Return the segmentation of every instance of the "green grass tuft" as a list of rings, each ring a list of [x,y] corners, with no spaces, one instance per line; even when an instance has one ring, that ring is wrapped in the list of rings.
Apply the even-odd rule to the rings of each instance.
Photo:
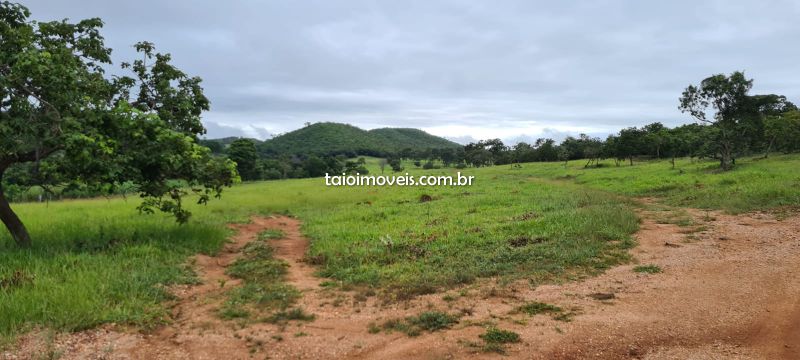
[[[512,331],[498,329],[496,328],[489,328],[485,333],[479,336],[483,340],[488,343],[496,343],[501,344],[512,343],[516,343],[520,341],[520,335]]]
[[[411,336],[418,336],[424,331],[432,332],[449,328],[458,322],[458,317],[446,313],[435,311],[428,311],[415,316],[408,317],[404,319],[391,319],[385,322],[382,327],[388,331],[399,331]]]
[[[634,266],[633,271],[639,273],[644,273],[653,274],[660,273],[663,271],[662,270],[659,266],[655,265],[640,265],[635,267]]]
[[[516,311],[524,313],[532,316],[539,314],[550,314],[559,313],[563,312],[563,309],[557,306],[545,303],[539,302],[529,302],[517,308],[516,307]]]

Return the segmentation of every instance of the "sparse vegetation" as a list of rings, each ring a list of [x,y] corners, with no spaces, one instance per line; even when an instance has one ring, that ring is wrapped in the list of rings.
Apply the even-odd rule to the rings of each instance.
[[[301,309],[285,310],[295,302],[300,295],[298,291],[291,286],[283,283],[283,278],[286,273],[287,264],[283,261],[272,258],[272,249],[263,242],[255,241],[247,244],[242,250],[242,256],[227,268],[228,275],[243,280],[243,285],[232,289],[227,292],[228,298],[220,309],[218,314],[224,319],[247,319],[277,310],[277,312],[267,316],[267,322],[277,322],[291,320],[307,320]]]
[[[257,238],[259,241],[263,241],[276,239],[280,239],[285,237],[285,235],[283,231],[278,229],[269,229],[259,233]]]
[[[411,316],[404,319],[392,319],[385,322],[381,327],[388,331],[397,331],[402,332],[410,336],[418,336],[424,331],[432,332],[448,328],[458,322],[458,317],[453,315],[437,311],[428,311],[415,316]],[[372,332],[373,327],[370,327],[370,332]]]
[[[663,271],[662,270],[659,266],[655,265],[638,265],[633,268],[633,271],[639,273],[646,273],[651,274],[660,273]]]
[[[553,320],[568,322],[576,315],[574,311],[569,311],[557,306],[545,303],[533,301],[535,302],[529,302],[514,309],[514,313],[524,313],[532,316],[540,314],[549,314]]]
[[[545,303],[539,302],[530,302],[516,308],[516,311],[524,313],[532,316],[540,314],[555,314],[563,312],[563,309],[557,306]]]
[[[272,323],[285,323],[292,320],[301,321],[312,321],[315,319],[315,315],[307,313],[303,309],[299,308],[294,308],[289,310],[282,310],[275,313],[264,319],[265,322]]]

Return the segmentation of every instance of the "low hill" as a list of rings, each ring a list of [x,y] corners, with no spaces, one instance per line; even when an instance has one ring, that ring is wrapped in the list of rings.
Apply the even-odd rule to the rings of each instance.
[[[276,137],[259,144],[259,150],[262,154],[270,156],[285,154],[306,154],[329,155],[340,154],[382,156],[388,153],[394,153],[406,148],[411,148],[417,150],[439,148],[457,148],[461,145],[417,129],[397,128],[384,128],[367,131],[351,125],[336,123],[316,123],[305,127]]]

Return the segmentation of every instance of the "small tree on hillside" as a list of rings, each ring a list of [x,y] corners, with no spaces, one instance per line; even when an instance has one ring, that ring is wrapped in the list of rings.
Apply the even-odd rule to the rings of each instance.
[[[72,23],[66,21],[36,22],[29,19],[31,13],[23,5],[1,2],[0,7],[0,218],[19,246],[30,246],[31,240],[28,231],[10,206],[2,187],[2,175],[12,167],[30,171],[30,185],[62,184],[75,180],[87,185],[106,184],[113,188],[129,181],[137,185],[143,201],[138,210],[144,212],[162,211],[172,213],[179,222],[186,222],[191,214],[181,206],[187,183],[190,189],[199,195],[198,203],[206,203],[212,195],[219,196],[224,186],[231,185],[236,176],[234,164],[228,160],[211,157],[209,149],[197,144],[198,136],[205,132],[200,119],[200,114],[210,106],[200,85],[200,78],[188,76],[170,64],[170,55],[156,53],[152,44],[143,42],[134,46],[142,57],[131,64],[123,63],[122,67],[133,72],[132,76],[106,78],[103,67],[110,62],[111,49],[105,47],[100,32],[102,21],[95,18]],[[186,180],[183,184],[172,180]]]

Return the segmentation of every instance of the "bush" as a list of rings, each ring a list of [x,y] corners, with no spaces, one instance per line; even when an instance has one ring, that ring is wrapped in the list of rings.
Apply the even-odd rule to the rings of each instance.
[[[516,343],[520,341],[520,335],[512,331],[498,329],[496,328],[489,328],[486,333],[479,336],[483,340],[488,343],[496,343],[500,344],[511,343]]]
[[[409,323],[425,330],[432,331],[448,328],[459,320],[453,315],[435,311],[431,311],[422,313],[416,317],[412,317],[408,318]]]

